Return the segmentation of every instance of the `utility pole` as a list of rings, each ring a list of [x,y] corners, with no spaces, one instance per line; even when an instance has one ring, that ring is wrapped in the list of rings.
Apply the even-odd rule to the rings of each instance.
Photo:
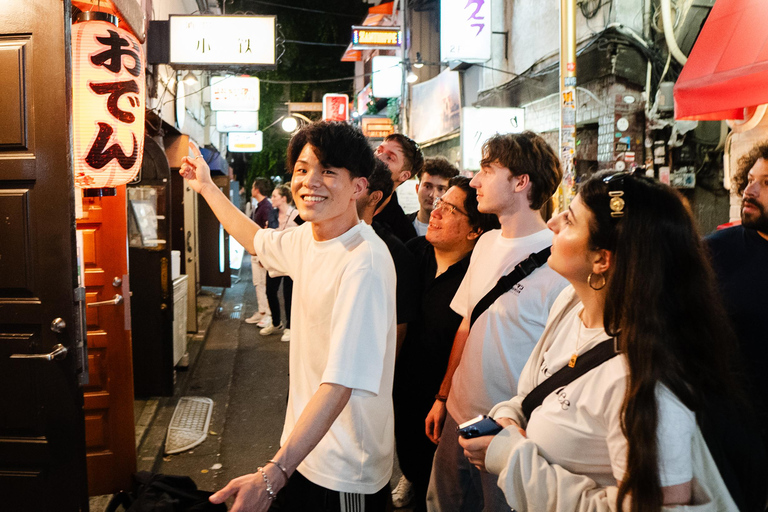
[[[575,195],[575,182],[576,174],[574,165],[576,144],[576,30],[575,22],[576,14],[576,0],[561,0],[560,12],[561,22],[560,55],[560,154],[563,171],[563,179],[556,195],[557,201],[555,211],[561,211],[566,209]]]

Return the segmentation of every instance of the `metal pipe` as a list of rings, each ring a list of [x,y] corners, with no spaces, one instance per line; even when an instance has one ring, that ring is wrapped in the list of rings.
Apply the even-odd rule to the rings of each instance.
[[[671,8],[671,0],[661,0],[660,6],[663,24],[663,30],[668,48],[671,54],[680,64],[685,65],[687,58],[682,52],[678,46],[675,37],[673,24],[672,23],[670,10]]]

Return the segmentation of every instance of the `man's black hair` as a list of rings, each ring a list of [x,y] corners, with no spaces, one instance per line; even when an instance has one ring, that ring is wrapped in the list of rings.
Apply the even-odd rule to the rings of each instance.
[[[308,144],[313,147],[313,152],[323,166],[342,168],[347,169],[352,177],[368,177],[373,170],[376,159],[367,139],[359,129],[347,123],[322,121],[303,126],[292,138],[287,149],[287,163],[289,172],[292,172],[302,150]]]
[[[253,185],[259,192],[262,196],[268,197],[271,195],[273,188],[273,183],[269,179],[262,177],[258,177],[254,180]]]
[[[500,228],[500,224],[497,216],[493,214],[488,214],[479,212],[477,198],[477,190],[470,186],[470,178],[462,176],[456,176],[449,181],[449,187],[456,187],[464,191],[466,195],[463,205],[455,205],[462,207],[467,214],[469,221],[471,227],[481,233]]]
[[[391,196],[394,190],[394,185],[389,168],[383,161],[376,159],[376,161],[374,169],[368,177],[368,190],[369,194],[378,191],[382,191],[382,199],[377,203],[377,208],[388,198]]]

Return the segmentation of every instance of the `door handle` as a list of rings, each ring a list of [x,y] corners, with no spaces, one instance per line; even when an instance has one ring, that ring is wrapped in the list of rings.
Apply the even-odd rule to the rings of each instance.
[[[62,359],[67,355],[68,349],[61,344],[56,344],[53,348],[52,352],[45,354],[14,354],[9,357],[15,359],[40,359],[50,361],[57,359]]]
[[[86,305],[89,307],[95,307],[107,305],[117,305],[123,302],[123,297],[119,294],[115,294],[113,298],[108,300],[97,302],[93,302]]]

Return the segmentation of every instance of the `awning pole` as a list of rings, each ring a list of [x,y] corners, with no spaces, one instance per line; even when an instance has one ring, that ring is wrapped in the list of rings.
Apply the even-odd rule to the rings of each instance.
[[[566,209],[575,195],[575,169],[574,165],[576,142],[576,31],[575,23],[576,0],[561,0],[560,12],[561,16],[560,87],[560,152],[563,171],[563,179],[556,196],[555,212],[562,211]]]

